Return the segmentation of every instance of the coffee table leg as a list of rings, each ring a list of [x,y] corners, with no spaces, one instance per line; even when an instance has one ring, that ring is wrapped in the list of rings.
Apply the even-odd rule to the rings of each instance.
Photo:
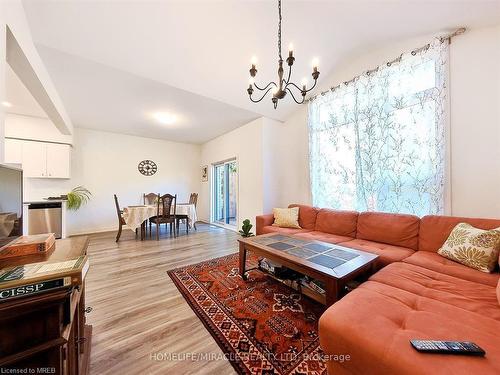
[[[338,281],[336,280],[330,280],[326,282],[326,306],[329,307],[339,299],[339,288]]]
[[[239,273],[243,280],[247,280],[247,276],[245,275],[246,257],[246,251],[245,247],[243,243],[239,243]]]

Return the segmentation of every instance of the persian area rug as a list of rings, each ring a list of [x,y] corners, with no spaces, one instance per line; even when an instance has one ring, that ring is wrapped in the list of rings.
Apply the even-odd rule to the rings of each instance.
[[[253,270],[248,273],[248,281],[243,281],[238,273],[238,253],[169,271],[169,275],[183,296],[214,338],[225,354],[225,358],[230,361],[239,374],[326,374],[326,367],[319,344],[318,331],[318,320],[326,307],[300,294],[258,270]],[[247,260],[249,269],[257,266],[257,258],[250,256]]]

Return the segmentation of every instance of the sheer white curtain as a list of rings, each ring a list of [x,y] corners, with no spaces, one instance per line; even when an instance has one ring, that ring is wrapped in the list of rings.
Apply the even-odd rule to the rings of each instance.
[[[446,147],[448,42],[436,40],[426,48],[416,53],[403,55],[400,60],[377,69],[314,99],[309,105],[309,128],[311,188],[313,204],[317,206],[364,211],[375,211],[409,213],[421,216],[428,214],[439,214],[444,212],[446,170]]]

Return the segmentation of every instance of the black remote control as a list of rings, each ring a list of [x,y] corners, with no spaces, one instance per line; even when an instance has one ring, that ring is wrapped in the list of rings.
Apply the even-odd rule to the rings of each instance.
[[[428,340],[421,340],[415,339],[410,341],[411,344],[417,351],[422,352],[444,354],[456,354],[463,355],[484,356],[486,352],[476,344],[472,342],[462,341],[450,341]]]

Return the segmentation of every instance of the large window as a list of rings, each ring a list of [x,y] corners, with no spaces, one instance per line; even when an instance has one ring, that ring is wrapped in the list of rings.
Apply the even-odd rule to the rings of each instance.
[[[325,94],[312,101],[309,106],[310,164],[311,188],[313,204],[317,206],[364,211],[376,211],[410,213],[419,215],[443,213],[446,175],[445,167],[446,139],[446,112],[447,43],[438,41],[418,53],[402,56],[400,60],[364,75]]]

